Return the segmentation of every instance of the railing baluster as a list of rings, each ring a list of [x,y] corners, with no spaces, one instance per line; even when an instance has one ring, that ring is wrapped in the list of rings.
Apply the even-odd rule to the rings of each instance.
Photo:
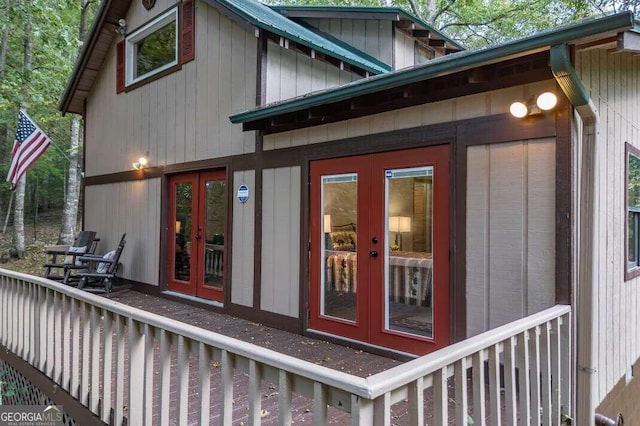
[[[25,344],[24,340],[25,332],[25,320],[26,316],[25,307],[25,285],[24,281],[20,281],[18,291],[17,298],[18,296],[18,302],[17,306],[19,314],[17,319],[18,321],[18,347],[16,352],[19,356],[24,357]]]
[[[413,425],[424,425],[424,393],[423,378],[421,377],[408,385],[409,403],[409,423]]]
[[[292,395],[292,375],[284,370],[280,370],[279,373],[278,399],[279,417],[278,425],[283,426],[290,426],[292,421],[292,413],[291,409]]]
[[[90,315],[91,337],[91,353],[90,357],[91,361],[90,392],[90,409],[94,414],[99,414],[99,408],[100,390],[99,383],[101,359],[100,358],[100,328],[97,307],[91,305]]]
[[[233,354],[225,350],[223,350],[221,354],[221,373],[222,389],[221,420],[221,424],[225,425],[232,424],[233,412],[233,393],[234,389],[233,378],[233,373],[235,360]]]
[[[10,286],[9,313],[10,311],[9,320],[10,327],[9,334],[9,339],[7,347],[12,351],[15,352],[16,342],[16,337],[17,333],[16,329],[17,315],[15,298],[16,300],[16,284],[15,279],[11,279]]]
[[[572,346],[571,337],[571,323],[572,313],[570,312],[558,319],[560,325],[559,329],[561,342],[560,360],[561,364],[559,368],[560,372],[559,379],[559,385],[561,389],[561,411],[570,414],[573,412],[571,402],[572,395],[571,388],[571,377],[570,379]]]
[[[433,373],[433,388],[434,410],[434,424],[443,426],[448,425],[448,369],[446,366]]]
[[[205,425],[210,423],[210,403],[211,381],[211,352],[208,346],[203,343],[198,343],[199,351],[199,397],[199,424]]]
[[[53,380],[57,383],[61,384],[63,349],[62,342],[62,299],[63,295],[57,292],[54,292],[53,304],[54,316],[53,344],[54,346],[54,360]]]
[[[552,403],[551,357],[551,348],[550,323],[548,322],[542,325],[542,332],[540,341],[541,377],[541,400],[540,404],[542,409],[542,426],[552,426]]]
[[[529,361],[530,393],[531,399],[530,403],[531,423],[539,426],[541,422],[541,398],[540,394],[541,390],[541,369],[540,328],[535,326],[529,336],[529,345],[530,357]]]
[[[501,390],[500,379],[500,344],[491,345],[489,352],[489,400],[490,424],[497,425],[502,424],[501,416],[502,412]]]
[[[355,426],[368,426],[373,424],[374,405],[372,400],[357,396],[358,395],[351,395],[352,425]]]
[[[456,424],[464,426],[468,425],[468,399],[467,392],[468,388],[467,383],[467,362],[466,358],[462,358],[455,363],[454,371],[455,379],[456,416]]]
[[[160,424],[162,426],[169,426],[170,391],[171,359],[170,348],[171,350],[171,335],[166,330],[162,329],[160,331],[160,357],[159,361],[160,365],[160,402],[159,406]]]
[[[472,379],[473,393],[473,418],[475,422],[475,425],[484,425],[486,413],[485,406],[485,370],[484,366],[485,356],[485,350],[482,350],[473,355],[472,360],[472,373],[473,381]]]
[[[561,385],[560,381],[561,375],[561,347],[561,331],[560,320],[557,318],[551,322],[551,369],[552,391],[551,396],[552,418],[552,423],[556,425],[561,423]]]
[[[516,366],[515,343],[515,337],[511,337],[504,341],[504,364],[505,410],[505,423],[509,425],[517,425],[517,405],[516,382]]]
[[[91,336],[91,331],[90,316],[88,312],[90,308],[87,303],[82,303],[81,308],[81,324],[80,324],[82,333],[81,354],[81,390],[79,399],[82,404],[89,407],[90,377],[90,371],[91,367],[90,362],[90,350],[91,346],[90,342]]]
[[[102,409],[101,418],[103,422],[108,423],[110,419],[112,407],[112,376],[113,366],[112,368],[113,357],[112,353],[113,349],[113,314],[107,310],[103,310],[103,367],[102,390]]]
[[[183,425],[187,424],[188,412],[188,401],[189,363],[189,340],[180,334],[178,337],[178,347],[177,370],[178,377],[177,380],[177,399],[176,403],[177,411],[177,425]]]
[[[62,358],[62,375],[61,384],[62,388],[68,391],[70,390],[71,360],[70,361],[71,351],[70,344],[71,346],[71,314],[70,309],[71,299],[67,296],[63,296],[62,311],[62,349],[63,353]]]
[[[374,400],[374,426],[385,426],[391,424],[391,392],[387,392]]]
[[[263,375],[262,366],[254,360],[250,359],[249,363],[249,418],[248,422],[253,425],[257,425],[261,423],[261,388]]]
[[[71,304],[72,338],[71,357],[71,386],[70,384],[71,395],[78,399],[80,390],[79,384],[80,374],[80,340],[81,336],[80,331],[80,303],[77,299],[72,299]]]
[[[529,331],[527,330],[517,336],[518,357],[519,379],[519,414],[520,424],[524,426],[529,426],[531,421],[530,388],[530,380],[529,371],[530,361],[528,341],[529,339]]]
[[[153,418],[153,400],[154,378],[154,358],[155,350],[154,346],[155,342],[154,335],[154,328],[148,324],[144,324],[145,348],[145,358],[144,363],[145,367],[144,376],[144,424],[151,425]]]
[[[116,339],[116,370],[115,375],[116,379],[115,394],[114,423],[117,426],[123,425],[124,421],[123,417],[124,413],[124,398],[125,356],[125,341],[124,318],[120,315],[115,315]]]
[[[54,302],[55,292],[49,288],[47,291],[47,314],[46,318],[47,322],[46,332],[47,346],[46,373],[48,377],[53,377],[55,354],[54,349],[55,351],[55,309]]]
[[[327,424],[327,416],[328,412],[327,399],[327,387],[322,383],[318,382],[314,382],[313,405],[313,426],[323,426]]]
[[[144,413],[143,407],[144,397],[144,375],[145,371],[144,360],[144,337],[139,328],[140,324],[129,317],[127,327],[128,334],[129,364],[129,395],[128,424],[137,425],[142,425]]]

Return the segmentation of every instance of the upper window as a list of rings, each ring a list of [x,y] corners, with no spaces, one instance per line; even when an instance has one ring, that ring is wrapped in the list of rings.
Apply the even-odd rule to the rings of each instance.
[[[126,40],[126,86],[131,85],[161,72],[178,64],[178,9],[174,8],[128,36]]]
[[[629,279],[640,275],[640,150],[626,143],[627,165],[627,248],[627,257],[626,278]]]

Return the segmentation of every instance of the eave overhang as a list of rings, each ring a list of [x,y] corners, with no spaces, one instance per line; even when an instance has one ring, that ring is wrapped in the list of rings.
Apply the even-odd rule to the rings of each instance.
[[[425,64],[404,70],[356,81],[347,85],[272,104],[231,116],[232,123],[243,123],[243,130],[262,130],[265,134],[274,133],[348,119],[418,104],[460,96],[461,90],[453,85],[452,90],[436,90],[439,95],[425,95],[425,91],[432,91],[439,86],[466,80],[465,95],[529,81],[537,81],[553,77],[548,64],[548,52],[551,46],[562,43],[571,44],[584,44],[615,37],[620,33],[637,27],[632,13],[624,12],[611,16],[585,21],[501,45],[472,51],[465,51],[435,59]],[[517,68],[521,62],[521,72],[513,76],[512,81],[491,79],[491,72],[495,72],[502,64],[511,65]],[[542,70],[540,67],[541,54],[547,62]],[[381,94],[393,98],[387,101]]]
[[[91,29],[79,55],[69,81],[59,103],[58,109],[65,113],[84,114],[84,101],[92,88],[96,77],[100,70],[111,48],[114,39],[116,35],[115,30],[118,26],[118,20],[125,17],[132,0],[104,0],[96,15]]]

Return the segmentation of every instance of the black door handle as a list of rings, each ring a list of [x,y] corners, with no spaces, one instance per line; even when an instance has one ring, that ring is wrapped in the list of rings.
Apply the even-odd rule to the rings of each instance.
[[[378,256],[378,252],[374,250],[369,252],[370,257],[374,257],[374,258]]]

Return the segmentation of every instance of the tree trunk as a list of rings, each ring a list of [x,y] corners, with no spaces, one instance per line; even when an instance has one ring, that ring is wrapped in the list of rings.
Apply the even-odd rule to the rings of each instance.
[[[77,218],[80,188],[79,161],[79,156],[81,120],[76,114],[73,119],[72,123],[71,138],[71,150],[67,183],[67,189],[64,206],[62,214],[62,226],[57,244],[72,244],[75,234],[75,227],[77,222]]]
[[[16,201],[14,213],[14,247],[18,258],[23,258],[26,250],[25,243],[24,220],[24,203],[26,183],[26,172],[18,183],[16,191]],[[24,59],[22,89],[22,103],[21,107],[26,109],[28,101],[28,92],[31,73],[33,49],[31,36],[32,28],[32,4],[30,1],[26,7],[26,17],[24,39]]]
[[[65,197],[65,202],[62,214],[61,230],[59,235],[58,244],[72,244],[75,234],[75,228],[77,221],[81,184],[80,175],[82,160],[81,152],[83,143],[82,138],[82,126],[81,117],[75,115],[72,122],[72,127],[70,145],[70,155]],[[81,0],[81,12],[78,38],[82,44],[86,36],[87,20],[87,13],[89,5],[95,0]]]
[[[3,28],[2,34],[0,42],[0,81],[3,80],[6,67],[6,58],[8,47],[8,42],[10,30],[10,24],[12,5],[11,1],[6,4],[5,12],[6,22]]]

